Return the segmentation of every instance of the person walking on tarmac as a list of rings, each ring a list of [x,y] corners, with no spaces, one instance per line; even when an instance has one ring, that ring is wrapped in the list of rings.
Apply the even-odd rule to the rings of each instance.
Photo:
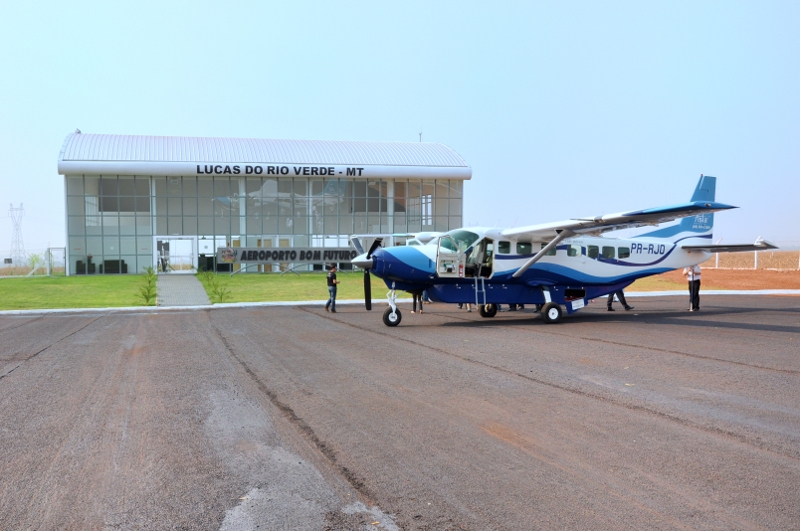
[[[335,264],[331,265],[330,269],[327,275],[327,285],[329,293],[329,299],[325,306],[325,310],[336,314],[335,306],[337,291],[337,285],[341,282],[337,280],[336,273],[337,268]]]
[[[690,302],[689,311],[694,312],[699,311],[699,296],[701,273],[700,265],[695,265],[684,268],[683,275],[687,277]]]
[[[622,288],[618,291],[610,293],[607,300],[607,311],[615,311],[612,305],[614,300],[615,294],[619,301],[624,307],[626,311],[634,309],[634,307],[627,304]]]

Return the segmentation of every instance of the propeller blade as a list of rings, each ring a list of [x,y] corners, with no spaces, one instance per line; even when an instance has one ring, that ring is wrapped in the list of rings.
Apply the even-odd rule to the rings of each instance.
[[[372,255],[375,250],[380,246],[381,246],[383,238],[381,237],[377,237],[373,242],[368,252],[366,257],[367,259],[371,258]]]
[[[370,274],[369,270],[364,270],[364,286],[365,302],[365,306],[366,310],[371,311],[371,283]]]

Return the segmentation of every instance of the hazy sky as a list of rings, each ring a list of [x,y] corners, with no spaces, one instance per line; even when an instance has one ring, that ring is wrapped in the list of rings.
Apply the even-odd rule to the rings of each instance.
[[[419,141],[441,142],[455,149],[473,168],[473,178],[465,186],[464,218],[467,225],[516,226],[664,205],[688,200],[701,173],[718,176],[717,200],[742,207],[716,216],[715,239],[749,242],[759,235],[783,245],[800,245],[800,2],[639,2],[412,2],[169,2],[2,2],[0,12],[0,250],[11,248],[12,224],[6,213],[10,203],[24,203],[23,237],[28,250],[65,244],[63,178],[57,174],[57,158],[65,137],[78,127],[85,133],[382,141]]]

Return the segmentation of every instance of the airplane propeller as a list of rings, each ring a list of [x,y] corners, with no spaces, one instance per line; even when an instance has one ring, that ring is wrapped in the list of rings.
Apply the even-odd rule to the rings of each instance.
[[[365,305],[366,310],[371,311],[371,283],[369,267],[364,267],[364,283]],[[366,259],[370,260],[374,252],[382,243],[382,238],[379,237],[374,240],[366,255]]]

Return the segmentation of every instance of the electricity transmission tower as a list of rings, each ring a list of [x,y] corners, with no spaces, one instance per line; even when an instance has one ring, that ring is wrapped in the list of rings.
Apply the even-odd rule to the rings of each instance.
[[[23,204],[21,203],[19,208],[14,208],[12,203],[9,210],[9,215],[12,219],[13,225],[13,230],[11,250],[11,256],[14,266],[24,265],[26,259],[26,255],[23,242],[21,228],[21,223],[24,213]]]

